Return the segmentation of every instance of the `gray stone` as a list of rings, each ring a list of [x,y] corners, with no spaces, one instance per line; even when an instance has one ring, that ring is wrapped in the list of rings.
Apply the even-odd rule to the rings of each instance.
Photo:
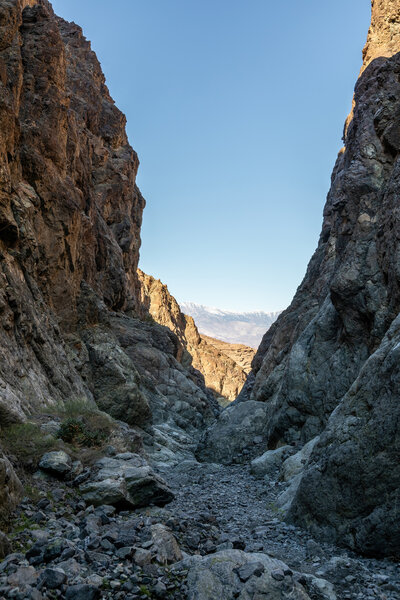
[[[29,586],[36,584],[38,577],[38,573],[33,566],[19,566],[15,572],[8,576],[7,581],[10,585],[18,587],[23,589]]]
[[[52,436],[56,437],[59,431],[60,427],[60,422],[56,421],[49,421],[45,423],[43,423],[40,427],[40,429],[43,433],[52,435]]]
[[[262,575],[265,569],[264,565],[260,562],[252,562],[254,563],[249,562],[244,564],[243,566],[236,569],[235,570],[241,581],[245,582],[252,576],[258,577]]]
[[[282,572],[288,568],[285,564],[264,554],[255,553],[249,554],[239,550],[227,550],[204,557],[196,556],[187,558],[173,566],[173,569],[188,569],[187,583],[188,591],[188,600],[232,600],[232,598],[239,597],[244,600],[249,600],[260,597],[267,597],[273,600],[310,600],[303,587],[288,576],[279,581],[271,575],[276,571]],[[239,572],[245,572],[246,565],[257,562],[257,573],[244,580],[240,579]]]
[[[317,436],[311,440],[304,445],[301,450],[291,456],[285,460],[282,466],[281,479],[287,482],[297,475],[303,471],[306,464],[310,457],[315,445],[319,442],[320,436]]]
[[[64,451],[60,450],[47,453],[43,455],[39,463],[40,469],[51,474],[62,478],[69,474],[71,470],[72,464],[70,456]]]
[[[58,568],[46,568],[41,574],[38,580],[38,587],[40,588],[44,586],[49,589],[59,589],[67,580],[66,573],[62,569]]]
[[[148,550],[142,548],[138,548],[135,552],[134,557],[134,562],[138,565],[142,567],[146,565],[151,563],[152,559],[152,552]]]
[[[122,456],[112,458],[106,457],[96,462],[96,471],[92,479],[80,486],[83,497],[87,503],[97,506],[108,504],[121,508],[146,506],[150,504],[163,505],[173,500],[173,494],[163,479],[155,473],[141,456],[133,454],[127,454]]]
[[[267,476],[269,478],[277,474],[283,462],[295,450],[290,446],[286,445],[276,449],[267,451],[262,455],[256,458],[251,461],[251,472],[255,477],[260,478]]]
[[[101,592],[99,588],[95,585],[83,584],[78,584],[67,587],[65,594],[65,600],[98,600],[101,596]]]
[[[216,422],[207,429],[197,449],[197,457],[201,460],[212,462],[219,462],[223,464],[229,464],[233,462],[246,462],[267,448],[265,432],[268,407],[264,403],[251,401],[245,403],[233,404],[223,410]],[[259,445],[255,444],[254,439],[258,436],[263,440]],[[249,452],[243,458],[242,454],[245,450]]]
[[[162,524],[159,523],[151,526],[152,545],[152,549],[155,553],[156,559],[159,563],[165,565],[175,563],[182,560],[182,553],[176,539],[169,528]]]

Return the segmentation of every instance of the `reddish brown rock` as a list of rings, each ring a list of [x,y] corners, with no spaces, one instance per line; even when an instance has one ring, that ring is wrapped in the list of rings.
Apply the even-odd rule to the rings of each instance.
[[[205,386],[210,389],[218,400],[224,404],[235,399],[243,386],[249,369],[249,364],[254,355],[254,350],[245,346],[229,344],[206,336],[200,335],[193,318],[182,313],[178,304],[163,283],[139,270],[139,279],[141,283],[141,302],[147,309],[156,322],[167,327],[177,335],[181,348],[179,356],[183,364],[190,365],[204,377]],[[246,370],[243,364],[247,366]]]
[[[181,362],[179,341],[172,332],[146,320],[146,310],[141,303],[137,272],[142,214],[145,202],[135,182],[139,161],[127,140],[124,116],[116,107],[108,91],[99,62],[79,27],[55,16],[48,0],[6,0],[0,7],[0,316],[0,417],[2,425],[25,419],[25,415],[45,405],[77,398],[94,401],[113,416],[148,429],[174,415],[181,428],[192,432],[213,414],[205,388]]]

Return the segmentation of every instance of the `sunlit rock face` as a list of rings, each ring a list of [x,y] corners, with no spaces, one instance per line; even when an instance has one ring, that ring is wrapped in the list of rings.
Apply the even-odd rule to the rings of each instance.
[[[325,206],[321,236],[304,278],[291,304],[266,334],[253,362],[253,370],[238,401],[254,400],[266,403],[267,410],[265,433],[270,450],[285,444],[300,446],[323,432],[311,455],[289,513],[291,519],[325,538],[332,539],[368,554],[398,554],[400,547],[398,496],[400,477],[400,407],[397,383],[400,373],[400,364],[396,357],[400,343],[400,333],[397,320],[400,309],[400,208],[398,191],[400,184],[400,54],[395,54],[400,48],[400,2],[374,1],[372,7],[372,22],[364,55],[364,67],[356,85],[353,114],[347,125],[344,148],[340,151],[332,176],[332,183]],[[218,422],[207,437],[218,440]]]
[[[366,44],[363,51],[363,71],[375,58],[384,57],[391,57],[400,50],[400,6],[398,2],[394,0],[372,0],[372,12],[371,25],[369,30]]]
[[[22,420],[45,405],[77,398],[94,402],[113,416],[146,428],[176,417],[180,429],[196,433],[213,414],[205,388],[182,363],[179,341],[171,331],[145,319],[147,310],[141,303],[137,272],[142,214],[145,202],[135,182],[139,161],[127,140],[124,116],[116,107],[109,93],[98,61],[80,28],[55,16],[48,0],[8,0],[0,4],[0,399],[1,426]]]
[[[140,283],[140,298],[142,304],[157,323],[167,327],[177,335],[180,343],[179,355],[181,362],[191,369],[194,375],[201,378],[206,386],[221,403],[228,403],[237,397],[243,386],[249,371],[249,364],[254,355],[254,350],[245,346],[229,344],[200,335],[192,317],[183,314],[178,303],[168,290],[167,286],[160,281],[138,270],[138,275]]]

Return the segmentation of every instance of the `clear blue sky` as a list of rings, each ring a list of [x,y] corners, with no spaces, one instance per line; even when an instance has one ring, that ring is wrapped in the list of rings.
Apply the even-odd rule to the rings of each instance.
[[[341,146],[342,127],[350,106],[370,18],[370,0],[337,0],[333,2],[287,0],[281,3],[267,0],[53,0],[55,12],[80,24],[101,61],[112,97],[127,116],[129,140],[141,158],[138,183],[147,201],[142,229],[141,268],[166,283],[178,300],[187,300],[231,310],[277,310],[287,307],[305,272],[306,266],[317,244],[322,220],[322,211],[336,155]]]

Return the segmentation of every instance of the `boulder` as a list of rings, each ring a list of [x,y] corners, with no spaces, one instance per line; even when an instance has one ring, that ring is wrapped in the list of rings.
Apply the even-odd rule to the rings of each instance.
[[[40,588],[43,587],[50,589],[59,589],[67,580],[66,574],[63,569],[59,568],[46,568],[39,577],[38,581],[38,585]]]
[[[38,579],[38,573],[33,566],[19,566],[15,571],[8,576],[7,581],[8,584],[21,590],[25,590],[29,586],[35,585]]]
[[[42,457],[39,463],[39,468],[44,471],[48,473],[57,477],[62,478],[66,477],[71,471],[72,466],[72,462],[70,456],[64,451],[60,450],[47,453]]]
[[[188,569],[187,583],[188,589],[188,600],[231,600],[238,597],[242,600],[252,600],[256,598],[267,598],[271,600],[310,600],[311,596],[309,596],[302,585],[297,582],[292,572],[284,563],[265,554],[255,553],[248,553],[238,550],[224,550],[204,557],[197,555],[186,558],[171,568],[176,570]],[[316,590],[316,594],[312,597],[316,600],[327,600],[326,596]]]
[[[270,477],[276,474],[281,467],[283,462],[295,450],[290,446],[286,445],[274,450],[269,450],[262,455],[252,460],[251,465],[251,472],[256,478]]]
[[[98,600],[101,596],[101,591],[97,586],[88,584],[75,584],[67,587],[65,594],[65,600]]]
[[[177,541],[172,532],[169,528],[162,524],[158,523],[151,526],[151,533],[153,545],[152,548],[156,554],[156,560],[162,564],[171,564],[182,560],[183,556]]]
[[[208,462],[218,462],[224,464],[229,464],[235,462],[246,462],[263,452],[267,446],[265,432],[267,419],[268,407],[264,402],[248,401],[242,403],[234,404],[223,410],[219,417],[206,431],[197,449],[196,454],[199,459]]]
[[[282,514],[287,514],[290,509],[300,483],[303,472],[312,453],[313,449],[321,437],[317,436],[304,445],[302,449],[285,460],[281,468],[280,479],[290,484],[279,495],[276,500],[276,506],[280,509]]]
[[[83,497],[87,504],[92,504],[96,506],[107,504],[120,508],[133,508],[146,506],[153,504],[161,506],[166,504],[172,500],[174,496],[164,480],[158,475],[153,470],[143,458],[136,454],[130,453],[124,453],[111,458],[105,457],[96,462],[91,480],[80,486]]]
[[[282,466],[281,479],[287,482],[297,475],[302,472],[315,446],[318,442],[321,436],[317,436],[311,440],[304,445],[302,449],[285,460]]]

